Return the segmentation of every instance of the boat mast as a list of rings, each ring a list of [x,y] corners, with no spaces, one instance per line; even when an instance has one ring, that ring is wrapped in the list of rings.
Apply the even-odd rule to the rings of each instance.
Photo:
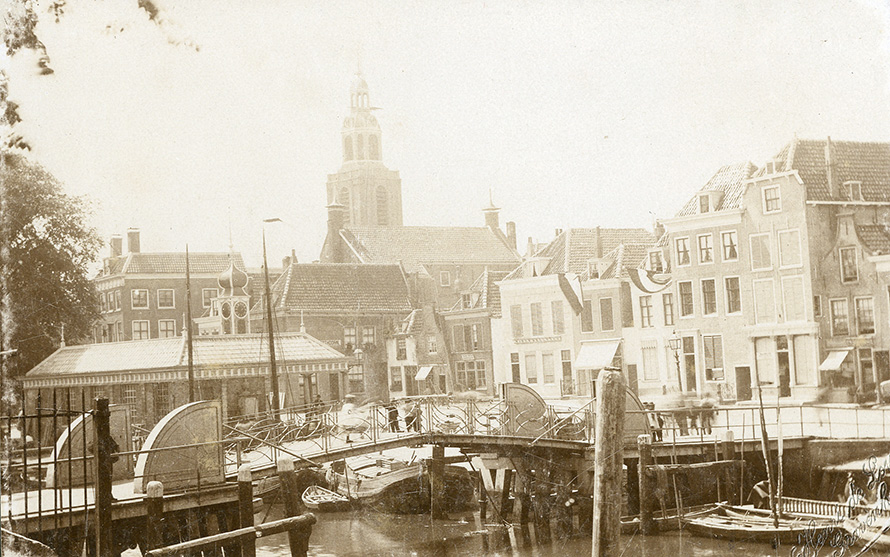
[[[189,254],[188,244],[186,244],[185,253],[186,263],[185,267],[186,273],[186,329],[187,351],[188,382],[189,388],[189,402],[195,402],[195,381],[193,359],[192,315],[191,313],[190,277]]]
[[[777,412],[778,442],[777,451],[778,449],[777,492],[777,501],[776,505],[778,514],[783,515],[783,505],[782,501],[784,480],[783,467],[783,458],[784,454],[783,437],[781,413],[780,401],[780,397],[777,393]]]
[[[272,397],[272,405],[273,417],[278,419],[280,415],[280,405],[278,389],[279,387],[275,352],[273,328],[270,282],[269,278],[265,234],[263,229],[263,263],[265,287],[266,309],[266,318],[268,325],[268,340],[270,360],[270,376],[273,390]]]
[[[775,483],[772,477],[771,462],[768,446],[768,436],[765,424],[762,387],[759,375],[759,371],[755,365],[755,378],[757,383],[759,402],[759,409],[761,432],[761,444],[766,470],[769,487],[769,496],[771,512],[775,528],[779,527],[776,503],[776,488]]]

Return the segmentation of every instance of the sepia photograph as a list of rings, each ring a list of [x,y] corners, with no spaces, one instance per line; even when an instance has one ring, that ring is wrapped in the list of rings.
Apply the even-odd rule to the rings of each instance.
[[[4,0],[0,73],[0,526],[3,557],[321,557],[336,556],[851,557],[890,555],[890,6],[887,0],[582,1],[578,0],[331,0]]]

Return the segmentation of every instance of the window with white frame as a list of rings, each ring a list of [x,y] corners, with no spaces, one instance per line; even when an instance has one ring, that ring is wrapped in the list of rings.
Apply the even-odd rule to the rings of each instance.
[[[762,200],[763,212],[764,214],[775,213],[781,211],[780,187],[777,184],[772,186],[767,186],[762,189]]]
[[[173,399],[170,390],[170,383],[157,383],[154,387],[154,399],[155,415],[157,419],[164,416],[173,409]]]
[[[641,326],[643,328],[647,328],[652,327],[652,297],[649,295],[639,297],[640,304]]]
[[[791,322],[798,321],[806,321],[806,316],[804,298],[804,285],[802,276],[790,276],[782,278],[782,285],[784,308],[784,315],[785,321]]]
[[[740,281],[739,277],[725,277],[724,282],[726,297],[726,314],[734,314],[742,312],[741,311]]]
[[[674,307],[674,303],[673,294],[668,292],[663,294],[662,298],[664,317],[664,326],[673,326],[675,323]]]
[[[858,269],[856,249],[855,247],[844,247],[839,249],[839,255],[841,271],[841,280],[845,283],[849,283],[858,281]]]
[[[526,354],[525,357],[526,377],[529,384],[537,383],[536,355],[533,353],[531,354]]]
[[[807,335],[794,335],[792,342],[794,353],[795,375],[795,381],[797,385],[810,385],[815,383],[815,372],[817,365],[813,356],[813,338]]]
[[[705,378],[709,381],[724,381],[724,375],[722,337],[719,335],[706,335],[702,337],[704,350],[705,372]]]
[[[693,315],[694,311],[692,281],[683,281],[678,283],[680,314],[681,317],[687,317]]]
[[[159,338],[168,338],[176,336],[176,320],[159,320],[158,325],[159,334]]]
[[[663,272],[663,264],[660,250],[659,252],[657,250],[649,252],[649,270],[650,270],[656,273],[660,273]]]
[[[556,300],[551,302],[551,314],[553,333],[555,335],[559,335],[564,334],[565,330],[563,305],[561,300]]]
[[[511,353],[510,357],[511,363],[511,379],[516,382],[519,382],[521,378],[520,359],[519,353]]]
[[[440,271],[439,276],[440,274],[440,286],[447,287],[451,286],[451,275],[450,271]]]
[[[544,352],[542,355],[542,366],[543,382],[546,384],[553,384],[555,381],[555,358],[553,352]]]
[[[755,310],[755,323],[759,324],[776,322],[776,312],[773,279],[762,279],[753,281],[754,304]]]
[[[717,306],[716,283],[715,279],[702,279],[701,283],[702,295],[702,311],[703,315],[715,315],[717,312]]]
[[[870,334],[874,334],[875,330],[874,307],[873,297],[862,297],[860,298],[855,298],[855,305],[857,328],[858,334],[863,335]]]
[[[690,265],[689,239],[685,237],[681,238],[677,238],[675,242],[677,257],[677,266],[683,266]]]
[[[723,261],[736,261],[738,258],[738,246],[737,231],[725,231],[721,233],[722,254]]]
[[[140,423],[138,388],[136,385],[125,385],[123,393],[123,402],[130,410],[131,420],[135,423]]]
[[[863,379],[863,382],[870,383],[874,380],[874,372],[873,353],[872,348],[859,348],[858,351],[860,370],[860,374]]]
[[[829,304],[831,327],[831,332],[832,336],[846,336],[850,334],[849,321],[848,303],[847,299],[831,299]]]
[[[435,334],[431,334],[427,336],[427,346],[428,354],[435,354],[438,352],[437,347],[437,338]]]
[[[406,339],[402,338],[396,339],[396,360],[402,361],[407,360],[407,350]]]
[[[131,292],[131,309],[149,309],[148,293],[148,289],[132,289]]]
[[[763,234],[755,234],[750,236],[751,254],[751,262],[752,270],[767,269],[771,268],[772,264],[770,246],[770,236],[767,232]]]
[[[713,263],[713,255],[712,234],[706,234],[697,236],[698,242],[698,259],[699,263]]]
[[[375,327],[362,327],[362,345],[374,345],[376,340]]]
[[[861,182],[857,181],[848,181],[843,183],[843,188],[846,198],[852,201],[863,201],[861,186]]]
[[[144,340],[149,338],[149,321],[145,320],[135,320],[131,322],[132,336],[132,340]]]
[[[521,305],[512,305],[510,308],[512,332],[513,338],[515,339],[523,337],[523,322]]]
[[[357,347],[357,328],[354,326],[349,326],[343,328],[344,342],[344,346],[353,348],[353,349]]]
[[[170,309],[175,308],[174,293],[174,289],[157,289],[158,309]]]
[[[530,304],[532,336],[543,336],[543,313],[542,304],[539,302],[534,302]]]
[[[403,387],[402,368],[397,366],[393,366],[389,368],[390,372],[390,391],[401,391]]]
[[[657,342],[653,340],[649,341],[643,341],[641,348],[643,379],[647,381],[652,381],[659,379],[657,351]]]
[[[755,360],[757,368],[757,374],[761,382],[769,384],[775,382],[776,378],[776,358],[775,343],[771,337],[759,337],[754,340],[755,356]]]
[[[202,304],[204,308],[208,308],[212,306],[212,302],[218,295],[218,289],[214,288],[203,288],[202,291]]]
[[[800,234],[798,229],[778,231],[779,257],[779,263],[780,267],[793,267],[800,266],[802,262],[801,257]]]

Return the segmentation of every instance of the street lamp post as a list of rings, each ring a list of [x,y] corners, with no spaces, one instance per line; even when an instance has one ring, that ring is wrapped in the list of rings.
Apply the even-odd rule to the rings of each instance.
[[[669,338],[668,341],[670,347],[674,354],[675,361],[677,373],[678,386],[681,393],[683,392],[682,380],[681,378],[680,363],[679,352],[681,345],[681,338],[676,334]]]

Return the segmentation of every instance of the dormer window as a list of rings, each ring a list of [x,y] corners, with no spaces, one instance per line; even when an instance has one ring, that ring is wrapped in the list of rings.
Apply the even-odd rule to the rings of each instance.
[[[660,251],[656,251],[649,252],[649,270],[656,273],[663,273],[663,265]]]
[[[698,194],[699,210],[699,214],[703,214],[716,211],[723,197],[723,192],[718,190],[714,190],[712,191],[701,192]]]
[[[861,182],[857,181],[848,181],[843,183],[843,192],[846,199],[853,201],[862,201]]]
[[[703,214],[710,212],[710,203],[709,196],[705,194],[699,196],[699,212]]]
[[[767,161],[766,165],[765,172],[768,175],[775,174],[777,171],[777,164],[775,160],[770,160],[772,161]]]
[[[599,279],[599,270],[597,265],[595,261],[588,261],[588,274],[590,279]]]
[[[473,305],[473,297],[471,293],[463,293],[461,297],[461,307],[465,309],[470,309]]]

